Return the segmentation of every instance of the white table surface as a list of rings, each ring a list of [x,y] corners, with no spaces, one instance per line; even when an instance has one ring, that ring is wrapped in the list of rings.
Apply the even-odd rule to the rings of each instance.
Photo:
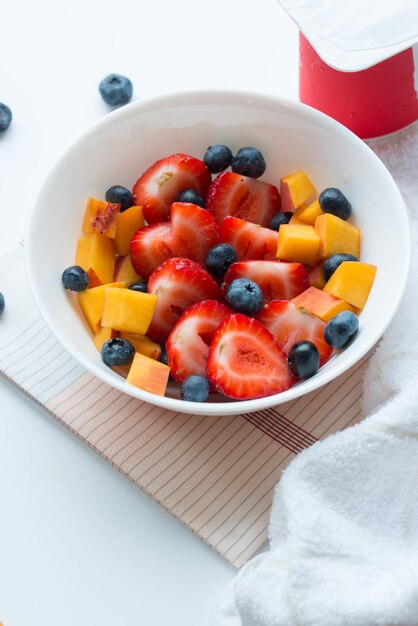
[[[218,598],[236,571],[99,457],[4,380],[0,378],[0,623],[11,626],[206,626]],[[114,71],[127,75],[134,82],[134,100],[165,92],[202,86],[243,88],[293,98],[297,98],[297,29],[275,0],[213,0],[209,3],[186,0],[133,0],[75,0],[65,3],[52,0],[14,0],[3,5],[0,26],[0,99],[13,109],[14,125],[0,139],[0,251],[23,236],[26,218],[41,183],[55,159],[75,136],[109,111],[98,95],[97,85],[104,76]]]

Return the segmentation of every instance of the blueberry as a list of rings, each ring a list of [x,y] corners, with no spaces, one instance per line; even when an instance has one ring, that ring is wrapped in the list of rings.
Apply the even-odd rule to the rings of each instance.
[[[266,164],[263,155],[258,149],[251,147],[244,147],[239,150],[232,160],[231,167],[233,172],[246,176],[254,178],[259,178],[265,172]]]
[[[197,205],[203,208],[206,208],[206,204],[204,199],[193,189],[187,189],[180,192],[177,198],[177,201],[180,202],[192,203]]]
[[[75,292],[79,292],[84,290],[88,288],[89,282],[89,278],[87,273],[82,267],[78,266],[70,266],[63,271],[62,277],[62,281],[65,288]]]
[[[341,190],[334,188],[327,188],[321,192],[319,196],[319,203],[322,210],[326,213],[330,213],[344,220],[348,220],[351,214],[352,210],[351,204]]]
[[[324,338],[328,344],[337,349],[345,347],[358,332],[359,325],[359,321],[356,315],[350,311],[343,311],[328,321],[324,329]]]
[[[107,190],[105,196],[106,201],[110,203],[115,203],[120,204],[120,212],[122,212],[134,205],[134,199],[132,194],[130,190],[120,185],[114,185]]]
[[[183,400],[193,402],[204,402],[208,398],[210,387],[208,380],[204,376],[198,375],[191,375],[186,378],[183,382],[181,388],[181,396]]]
[[[357,262],[358,258],[353,255],[349,254],[342,253],[338,253],[331,256],[325,260],[323,267],[323,272],[325,280],[328,281],[332,275],[336,270],[342,262],[347,261]]]
[[[223,145],[215,145],[209,147],[205,153],[203,159],[206,166],[207,166],[211,173],[218,173],[228,168],[231,163],[232,159],[232,152],[227,146]]]
[[[104,363],[109,366],[127,365],[132,362],[135,354],[134,346],[128,340],[120,338],[112,338],[103,343],[101,350],[101,356]]]
[[[5,298],[2,292],[0,292],[0,314],[3,313],[5,306]]]
[[[10,108],[6,105],[2,103],[0,103],[0,132],[4,131],[10,126],[12,119],[12,113]]]
[[[136,282],[129,285],[128,289],[135,291],[144,293],[148,293],[147,283],[143,282]]]
[[[288,355],[288,364],[292,373],[299,378],[304,379],[310,378],[318,371],[320,359],[318,350],[312,342],[308,341],[298,341],[291,348]]]
[[[168,365],[168,359],[167,350],[165,344],[161,344],[161,353],[160,360],[163,364]]]
[[[231,307],[235,311],[251,316],[256,314],[261,308],[263,304],[263,294],[258,284],[248,279],[241,278],[232,281],[228,287],[226,297],[228,303]]]
[[[290,212],[280,212],[275,214],[271,220],[269,226],[269,228],[273,230],[278,231],[281,225],[289,223],[290,220],[293,215],[293,213],[289,211]]]
[[[209,272],[210,272],[215,276],[224,276],[230,265],[238,260],[237,254],[234,248],[229,244],[221,243],[213,246],[208,252],[206,259],[206,266]]]
[[[117,74],[110,74],[101,81],[99,85],[99,90],[102,97],[105,102],[112,106],[126,105],[131,100],[133,89],[132,83],[127,77]]]

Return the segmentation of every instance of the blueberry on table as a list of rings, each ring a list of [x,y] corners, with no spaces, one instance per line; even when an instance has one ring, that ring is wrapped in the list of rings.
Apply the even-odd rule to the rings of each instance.
[[[270,222],[269,227],[269,228],[273,230],[278,231],[281,225],[286,224],[288,224],[293,214],[290,210],[286,212],[279,212],[274,215]]]
[[[206,204],[204,199],[193,189],[187,189],[180,192],[177,198],[178,203],[179,202],[192,203],[206,209]]]
[[[339,266],[342,262],[346,261],[357,262],[359,259],[353,255],[345,253],[338,253],[331,256],[325,260],[323,267],[323,272],[325,281],[328,281]]]
[[[230,307],[235,311],[251,316],[256,314],[260,310],[263,305],[263,297],[262,292],[258,284],[248,279],[240,278],[231,282],[227,290],[226,299]]]
[[[128,289],[144,293],[148,293],[148,290],[147,283],[143,282],[136,282],[129,285]]]
[[[127,104],[132,99],[133,87],[131,82],[127,77],[117,74],[110,74],[101,81],[99,85],[99,91],[104,101],[111,106],[118,106]]]
[[[345,347],[353,338],[357,334],[359,327],[359,321],[356,315],[350,311],[343,311],[328,321],[324,329],[324,337],[327,343],[334,348],[339,349]]]
[[[127,365],[132,362],[135,354],[134,346],[128,340],[120,338],[112,338],[103,343],[101,350],[101,356],[104,363],[109,366]]]
[[[0,292],[0,314],[3,313],[5,306],[5,298],[2,292]]]
[[[210,172],[215,174],[227,169],[230,165],[233,157],[232,152],[227,146],[218,144],[220,145],[209,146],[207,150],[204,155],[203,159],[205,164],[210,171]]]
[[[251,147],[244,147],[239,150],[232,160],[231,164],[232,172],[253,178],[259,178],[265,172],[266,164],[263,155],[258,149]]]
[[[337,188],[330,187],[323,190],[319,196],[319,203],[322,210],[326,213],[330,213],[344,220],[348,220],[352,212],[352,208],[350,203],[342,191]]]
[[[130,190],[120,185],[114,185],[107,190],[105,196],[106,201],[110,203],[120,204],[120,212],[122,212],[134,205],[134,199],[132,194]]]
[[[221,243],[215,245],[209,249],[206,259],[206,268],[215,276],[223,277],[230,265],[238,260],[237,254],[234,248],[229,244]]]
[[[290,350],[288,356],[288,364],[291,371],[295,376],[301,379],[306,379],[315,375],[319,367],[320,359],[318,350],[312,342],[303,340],[295,343]]]
[[[75,265],[77,266],[71,266],[65,269],[62,275],[62,281],[65,288],[76,292],[80,292],[85,290],[89,285],[89,278],[87,273],[82,267]]]
[[[183,382],[181,388],[181,396],[183,400],[193,402],[203,402],[207,399],[209,395],[210,387],[208,380],[204,376],[198,375],[191,375],[186,378]]]

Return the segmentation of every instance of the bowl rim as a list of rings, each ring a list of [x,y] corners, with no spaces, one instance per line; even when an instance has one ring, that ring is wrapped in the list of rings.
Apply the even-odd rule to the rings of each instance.
[[[27,217],[25,235],[25,262],[29,285],[38,308],[49,329],[68,352],[89,372],[104,382],[124,393],[150,404],[181,413],[212,416],[245,414],[276,406],[299,398],[324,386],[348,370],[368,353],[381,337],[393,319],[400,305],[408,277],[411,258],[411,232],[407,211],[401,194],[390,172],[372,149],[351,131],[329,116],[303,103],[273,95],[246,90],[225,88],[196,88],[159,94],[140,101],[136,101],[110,112],[90,126],[71,142],[53,163],[39,190]],[[396,295],[391,298],[392,310],[382,327],[377,326],[353,357],[340,364],[336,358],[334,366],[318,380],[314,377],[278,394],[250,400],[219,402],[195,403],[169,397],[156,395],[129,384],[124,378],[116,379],[105,371],[96,368],[94,364],[61,336],[60,331],[38,293],[35,285],[34,266],[30,261],[34,247],[31,231],[41,204],[40,199],[58,170],[74,149],[102,129],[117,124],[121,120],[151,109],[162,107],[183,105],[192,105],[203,101],[207,104],[219,102],[226,99],[233,102],[234,98],[241,107],[245,103],[273,107],[282,107],[302,113],[310,120],[328,128],[332,132],[337,132],[374,160],[377,166],[391,183],[394,195],[398,197],[398,208],[403,220],[403,226],[407,236],[405,243],[405,266],[399,281],[399,288]]]

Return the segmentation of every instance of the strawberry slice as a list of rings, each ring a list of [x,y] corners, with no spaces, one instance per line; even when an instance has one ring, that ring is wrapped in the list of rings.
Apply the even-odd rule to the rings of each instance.
[[[167,260],[152,273],[148,282],[148,292],[157,295],[156,306],[151,324],[147,333],[152,340],[158,343],[164,343],[177,321],[188,307],[195,303],[205,299],[223,300],[223,294],[221,289],[207,271],[195,262],[188,259],[175,257]]]
[[[210,348],[207,369],[208,378],[218,391],[229,397],[240,400],[257,398],[267,396],[287,390],[295,383],[295,379],[290,372],[285,355],[271,333],[256,320],[241,314],[232,314],[223,321],[215,333]]]
[[[277,187],[263,181],[243,176],[232,172],[226,171],[216,177],[209,188],[206,200],[206,207],[212,214],[215,220],[219,225],[225,217],[229,215],[264,226],[268,226],[273,215],[280,210],[280,195]]]
[[[216,300],[206,300],[193,305],[186,310],[177,322],[169,336],[166,345],[168,357],[168,363],[171,369],[171,373],[174,379],[181,382],[188,376],[195,374],[206,376],[207,361],[209,353],[209,346],[214,333],[220,324],[232,311]]]
[[[177,153],[156,162],[138,179],[133,188],[133,194],[136,205],[142,205],[144,216],[148,223],[160,222],[168,219],[170,205],[175,202],[180,192],[186,189],[194,189],[200,196],[205,197],[211,181],[211,174],[203,162],[189,155],[181,153]]]
[[[208,250],[219,241],[218,228],[211,214],[206,210],[192,203],[182,203],[176,202],[171,205],[170,213],[171,217],[172,240],[173,248],[176,256],[188,258],[204,265]]]
[[[163,222],[143,227],[137,231],[133,237],[130,244],[130,252],[132,265],[136,273],[147,279],[153,271],[167,259],[174,256],[171,227],[169,222]]]
[[[234,280],[240,278],[246,278],[251,280],[258,284],[262,291],[265,305],[273,300],[289,300],[306,290],[309,285],[309,278],[305,269],[302,264],[294,262],[288,262],[261,260],[251,260],[233,263],[229,268],[224,279],[224,290],[226,290],[229,284]]]
[[[272,260],[276,258],[278,240],[278,236],[276,231],[261,226],[232,216],[226,216],[219,225],[219,237],[221,242],[230,244],[236,250],[239,261],[258,259],[265,259]]]
[[[332,356],[332,348],[325,340],[323,334],[325,323],[318,318],[298,308],[294,303],[283,300],[277,300],[272,302],[262,309],[256,317],[274,336],[278,343],[287,355],[296,342],[303,340],[308,340],[315,344],[318,350],[320,358],[320,365],[322,365]]]

